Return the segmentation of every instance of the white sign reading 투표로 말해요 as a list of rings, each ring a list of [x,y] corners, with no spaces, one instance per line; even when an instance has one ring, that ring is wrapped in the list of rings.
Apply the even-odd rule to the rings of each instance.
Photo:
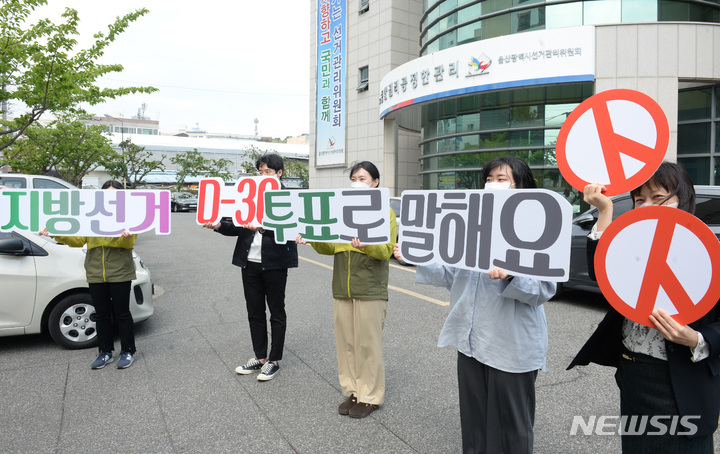
[[[519,189],[515,190],[419,191],[406,191],[402,192],[399,226],[400,250],[403,260],[414,265],[438,264],[478,271],[500,268],[513,275],[534,277],[549,281],[567,282],[569,267],[571,236],[572,206],[560,195],[552,191],[541,189]]]

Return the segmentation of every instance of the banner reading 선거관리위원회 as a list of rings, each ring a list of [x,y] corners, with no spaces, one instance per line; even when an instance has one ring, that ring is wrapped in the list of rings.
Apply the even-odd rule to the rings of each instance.
[[[345,0],[318,0],[317,29],[316,124],[316,167],[345,165],[346,153],[346,62],[346,49],[347,31],[346,12],[347,4]]]

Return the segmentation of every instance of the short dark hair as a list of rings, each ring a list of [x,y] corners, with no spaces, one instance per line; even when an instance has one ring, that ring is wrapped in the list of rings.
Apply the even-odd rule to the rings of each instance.
[[[120,182],[116,180],[108,180],[102,185],[101,189],[106,189],[110,187],[112,187],[116,189],[124,189],[124,185]]]
[[[537,185],[530,169],[526,162],[514,156],[503,156],[495,158],[483,166],[482,173],[483,182],[485,182],[489,176],[489,175],[495,168],[507,165],[511,170],[516,189],[520,189],[537,188]]]
[[[663,161],[655,173],[642,185],[632,190],[630,194],[634,202],[635,198],[639,195],[640,191],[643,186],[654,187],[660,187],[666,190],[669,194],[663,203],[674,196],[678,196],[678,208],[691,214],[695,213],[695,190],[690,176],[684,167],[679,164],[666,161]]]
[[[369,173],[373,180],[378,180],[378,186],[380,177],[379,171],[373,163],[369,161],[362,161],[360,162],[355,162],[350,169],[350,180],[356,171],[357,172],[360,169],[364,169]]]
[[[267,167],[276,171],[277,172],[282,170],[284,174],[284,162],[281,156],[276,153],[272,152],[267,152],[257,157],[255,165],[258,171],[263,164],[267,165]]]

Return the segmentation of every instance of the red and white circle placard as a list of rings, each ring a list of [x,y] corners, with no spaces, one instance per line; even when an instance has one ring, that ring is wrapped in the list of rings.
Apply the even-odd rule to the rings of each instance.
[[[599,93],[589,98],[574,109],[564,122],[558,137],[556,152],[558,166],[565,180],[582,193],[586,184],[599,183],[606,187],[605,195],[610,196],[625,193],[641,185],[654,174],[665,156],[669,141],[669,126],[662,108],[650,97],[640,92],[626,89],[616,89]]]
[[[699,219],[684,211],[672,207],[654,206],[632,210],[613,221],[603,233],[597,246],[594,265],[598,284],[603,294],[612,306],[625,317],[643,325],[654,327],[648,317],[653,310],[662,308],[680,324],[685,325],[697,320],[706,314],[720,299],[720,243],[714,233]]]

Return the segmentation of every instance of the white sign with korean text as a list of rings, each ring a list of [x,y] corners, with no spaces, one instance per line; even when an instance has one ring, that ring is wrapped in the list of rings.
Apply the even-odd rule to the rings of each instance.
[[[572,209],[570,203],[557,193],[542,189],[521,189],[517,190],[419,191],[403,191],[401,199],[401,216],[398,221],[400,250],[403,261],[417,265],[442,264],[464,269],[486,272],[495,268],[501,268],[511,275],[532,277],[548,281],[565,282],[568,278],[571,239]]]
[[[581,26],[547,30],[542,30],[511,35],[474,42],[439,51],[413,60],[394,69],[382,79],[379,95],[379,115],[381,119],[391,112],[409,106],[444,98],[481,92],[528,86],[595,81],[595,30],[593,26]]]
[[[50,235],[77,236],[119,236],[124,229],[135,234],[154,230],[156,234],[170,234],[170,192],[151,190],[95,190],[87,189],[65,190],[5,189],[0,192],[0,231],[22,230],[36,233],[46,227]]]
[[[389,192],[387,188],[362,189],[352,188],[351,189],[284,191],[265,191],[263,228],[275,231],[275,239],[277,243],[284,243],[288,241],[294,241],[299,233],[306,241],[323,242],[350,243],[356,236],[363,244],[385,244],[396,241],[391,236],[390,222]]]
[[[263,221],[264,201],[263,195],[265,191],[270,190],[280,189],[280,182],[275,176],[265,176],[261,177],[245,177],[238,179],[235,185],[227,186],[221,178],[202,178],[199,183],[198,204],[196,215],[196,222],[201,225],[208,223],[216,224],[223,217],[232,218],[234,224],[240,226],[250,225],[261,226]]]

